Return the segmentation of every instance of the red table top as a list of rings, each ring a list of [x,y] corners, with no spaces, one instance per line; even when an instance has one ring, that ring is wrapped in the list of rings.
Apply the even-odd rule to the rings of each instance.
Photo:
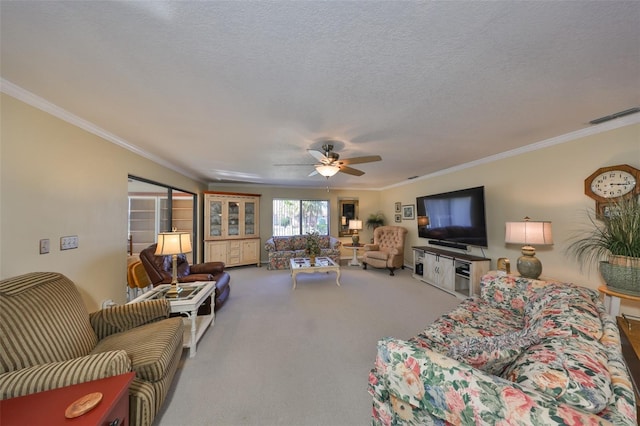
[[[0,401],[0,425],[5,426],[72,425],[76,426],[85,424],[98,425],[106,421],[111,408],[121,397],[124,393],[128,394],[128,386],[135,376],[134,372],[97,380],[32,394]],[[65,418],[65,409],[80,397],[94,392],[99,392],[103,394],[102,399],[95,408],[77,418],[69,419]]]

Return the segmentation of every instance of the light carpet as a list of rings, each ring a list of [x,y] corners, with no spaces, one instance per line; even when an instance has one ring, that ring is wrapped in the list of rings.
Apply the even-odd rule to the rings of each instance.
[[[298,287],[293,291],[290,271],[271,271],[253,266],[227,269],[232,277],[230,298],[217,314],[214,326],[206,331],[198,345],[196,357],[190,359],[186,349],[168,397],[154,424],[158,426],[237,425],[370,425],[371,398],[367,392],[368,372],[373,367],[377,341],[386,335],[406,339],[415,335],[440,316],[454,308],[460,301],[447,293],[413,279],[409,269],[399,270],[393,278],[384,270],[342,266],[341,287],[336,286],[335,273],[298,274]]]

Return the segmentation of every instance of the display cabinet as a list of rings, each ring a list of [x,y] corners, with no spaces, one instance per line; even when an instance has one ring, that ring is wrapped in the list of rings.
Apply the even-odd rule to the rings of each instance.
[[[217,192],[206,191],[204,195],[205,246],[204,247],[205,261],[223,261],[228,266],[234,266],[250,264],[260,265],[259,210],[260,194],[248,194]]]

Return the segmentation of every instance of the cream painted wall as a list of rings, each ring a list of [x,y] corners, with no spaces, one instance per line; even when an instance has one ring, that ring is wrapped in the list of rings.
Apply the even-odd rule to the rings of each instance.
[[[504,222],[518,220],[525,216],[553,222],[555,246],[536,251],[543,264],[543,275],[596,288],[602,283],[597,271],[581,272],[577,264],[563,254],[567,239],[594,203],[583,192],[583,180],[599,167],[625,163],[640,168],[640,124],[633,125],[493,162],[410,182],[379,191],[345,190],[317,190],[239,185],[203,185],[3,94],[1,99],[0,169],[0,277],[4,278],[31,271],[46,270],[62,272],[77,283],[90,310],[97,308],[104,299],[110,298],[119,303],[124,302],[127,213],[127,175],[132,174],[197,193],[207,190],[262,193],[260,223],[262,243],[271,236],[272,198],[329,199],[332,205],[330,229],[338,230],[337,200],[341,197],[358,197],[362,219],[379,210],[385,214],[388,224],[393,224],[394,203],[414,204],[417,196],[481,185],[485,185],[490,247],[483,254],[492,259],[492,267],[498,257],[509,257],[514,265],[520,248],[504,245]],[[401,222],[409,231],[407,247],[426,244],[426,240],[418,238],[415,220]],[[79,235],[80,249],[61,252],[58,239],[65,235]],[[38,241],[42,238],[50,238],[51,254],[38,255]],[[639,304],[623,302],[622,312],[640,314]],[[364,229],[361,240],[371,239],[371,232]],[[407,250],[404,263],[411,265],[411,253]],[[478,248],[471,250],[471,254],[483,255]],[[266,253],[262,250],[261,259],[266,261]]]
[[[520,255],[520,247],[504,245],[504,224],[508,221],[518,221],[527,215],[535,220],[552,220],[554,246],[537,249],[537,256],[543,264],[543,276],[577,283],[594,289],[603,283],[596,269],[581,272],[578,264],[565,255],[568,238],[586,221],[586,211],[595,207],[595,202],[584,194],[584,179],[600,167],[626,163],[640,169],[640,125],[636,124],[511,157],[429,178],[418,180],[383,191],[381,195],[381,208],[388,217],[393,213],[394,202],[400,201],[404,204],[415,204],[415,198],[419,196],[483,185],[485,190],[489,247],[484,251],[484,255],[491,258],[493,268],[498,257],[508,257],[514,269],[516,260]],[[426,239],[418,238],[416,221],[401,222],[409,230],[407,247],[428,244]],[[622,312],[640,314],[640,304],[623,302]],[[405,251],[405,264],[412,264],[411,251]],[[473,247],[470,254],[483,255],[482,250]]]
[[[358,190],[335,190],[330,188],[328,193],[326,189],[291,188],[251,185],[234,185],[219,184],[210,186],[208,190],[213,191],[261,194],[260,211],[261,261],[266,262],[268,257],[263,245],[272,235],[273,199],[296,199],[329,200],[330,206],[330,234],[337,237],[339,226],[338,221],[340,217],[338,210],[338,198],[358,198],[360,218],[365,219],[371,213],[375,213],[380,205],[380,191]],[[362,242],[368,242],[373,234],[365,228],[360,234]],[[352,257],[352,251],[343,249],[343,257]],[[343,243],[351,243],[351,237],[339,238]]]
[[[103,300],[112,299],[117,303],[124,303],[126,299],[127,175],[132,174],[200,194],[206,186],[113,144],[13,98],[3,94],[1,98],[0,179],[0,277],[5,278],[33,271],[54,271],[63,273],[77,284],[89,311],[99,308]],[[60,236],[75,235],[79,236],[79,249],[63,251],[59,249]],[[39,239],[50,238],[50,254],[39,255]]]

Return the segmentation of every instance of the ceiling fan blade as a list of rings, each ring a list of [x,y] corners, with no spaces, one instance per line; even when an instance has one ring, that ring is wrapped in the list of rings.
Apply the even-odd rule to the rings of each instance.
[[[332,161],[321,152],[316,150],[311,149],[307,149],[307,152],[314,157],[314,158],[323,163],[328,163]]]
[[[372,156],[367,156],[357,157],[340,160],[340,164],[345,164],[343,165],[352,164],[358,164],[372,162],[380,161],[382,160],[381,156],[377,155],[370,155]]]
[[[308,176],[314,176],[320,173],[316,172],[318,171],[314,169]]]
[[[341,165],[340,167],[339,165],[340,172],[351,175],[356,176],[360,176],[364,174],[364,172],[360,170],[345,166]]]
[[[273,166],[306,166],[304,167],[314,166],[314,164],[308,163],[301,164],[303,163],[297,164],[293,163],[289,163],[287,164],[273,164]]]

